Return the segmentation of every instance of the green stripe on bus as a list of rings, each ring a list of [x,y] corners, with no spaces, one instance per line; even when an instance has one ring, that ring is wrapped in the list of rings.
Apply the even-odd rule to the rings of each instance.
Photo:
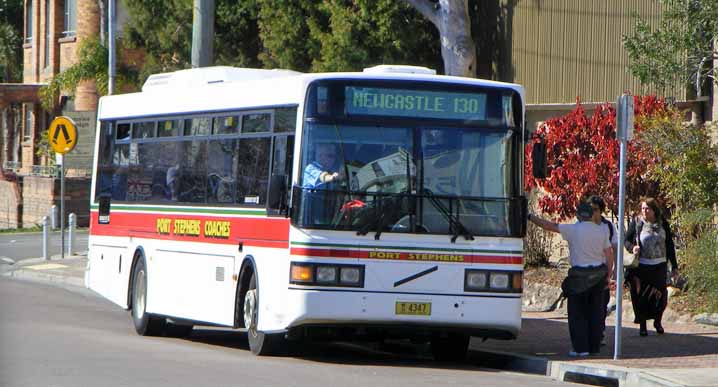
[[[185,207],[174,207],[170,208],[166,207],[141,206],[112,205],[112,210],[133,211],[145,211],[169,213],[186,213],[209,214],[243,215],[267,215],[266,210],[232,209],[201,209]],[[96,204],[92,204],[91,209],[96,210],[100,206]]]
[[[359,248],[366,248],[389,249],[396,250],[419,251],[423,250],[440,251],[455,252],[478,253],[489,253],[512,254],[522,255],[523,251],[505,250],[488,250],[466,249],[438,248],[429,247],[425,248],[400,246],[373,246],[353,245],[341,244],[319,243],[293,242],[290,244],[292,245],[310,247],[325,247],[348,248],[354,249]]]

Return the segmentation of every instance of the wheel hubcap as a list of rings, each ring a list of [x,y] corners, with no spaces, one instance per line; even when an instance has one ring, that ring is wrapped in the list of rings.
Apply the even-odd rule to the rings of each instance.
[[[245,295],[244,302],[243,312],[245,327],[248,327],[248,332],[254,336],[256,336],[256,309],[257,305],[256,300],[256,289],[249,289]]]
[[[137,273],[136,281],[136,285],[134,290],[133,309],[133,313],[136,319],[141,320],[143,317],[145,310],[146,289],[145,282],[145,273],[143,269]]]

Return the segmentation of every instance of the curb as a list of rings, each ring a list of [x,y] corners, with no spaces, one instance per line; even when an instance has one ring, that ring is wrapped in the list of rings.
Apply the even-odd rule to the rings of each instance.
[[[665,379],[647,372],[635,369],[602,364],[575,363],[562,361],[550,361],[547,375],[557,380],[561,381],[578,383],[601,386],[640,387],[689,387],[690,385]]]
[[[25,280],[45,282],[59,283],[78,287],[85,288],[84,278],[69,277],[61,275],[37,272],[21,269],[4,273],[1,275],[8,277]]]
[[[488,368],[504,370],[513,372],[524,373],[547,376],[550,368],[550,361],[545,358],[531,356],[507,352],[482,350],[478,349],[469,349],[480,357],[480,365]]]
[[[56,283],[78,287],[85,289],[85,276],[80,277],[62,274],[63,273],[54,273],[34,270],[26,268],[29,266],[53,262],[54,263],[68,262],[71,261],[76,262],[79,260],[85,259],[86,255],[73,255],[67,256],[63,259],[60,259],[60,255],[52,255],[48,261],[43,258],[32,258],[19,261],[12,265],[4,266],[0,270],[0,275],[23,280],[42,282]]]

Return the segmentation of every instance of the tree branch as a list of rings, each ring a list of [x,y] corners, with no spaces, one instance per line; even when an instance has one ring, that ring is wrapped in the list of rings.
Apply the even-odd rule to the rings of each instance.
[[[439,26],[438,13],[436,9],[434,4],[429,0],[404,0],[411,5],[423,16],[431,22],[438,28]]]

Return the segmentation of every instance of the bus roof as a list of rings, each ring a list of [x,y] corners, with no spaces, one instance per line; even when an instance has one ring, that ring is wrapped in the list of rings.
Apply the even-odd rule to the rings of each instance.
[[[435,75],[435,71],[424,67],[393,65],[382,65],[365,69],[361,72],[325,73],[304,73],[288,70],[274,70],[239,68],[219,66],[182,70],[150,76],[144,84],[141,92],[101,97],[98,112],[98,119],[130,119],[134,117],[145,117],[245,109],[260,109],[264,107],[301,104],[304,99],[307,85],[313,81],[325,79],[360,79],[416,81],[507,88],[515,90],[524,100],[524,88],[516,84],[462,77]]]

